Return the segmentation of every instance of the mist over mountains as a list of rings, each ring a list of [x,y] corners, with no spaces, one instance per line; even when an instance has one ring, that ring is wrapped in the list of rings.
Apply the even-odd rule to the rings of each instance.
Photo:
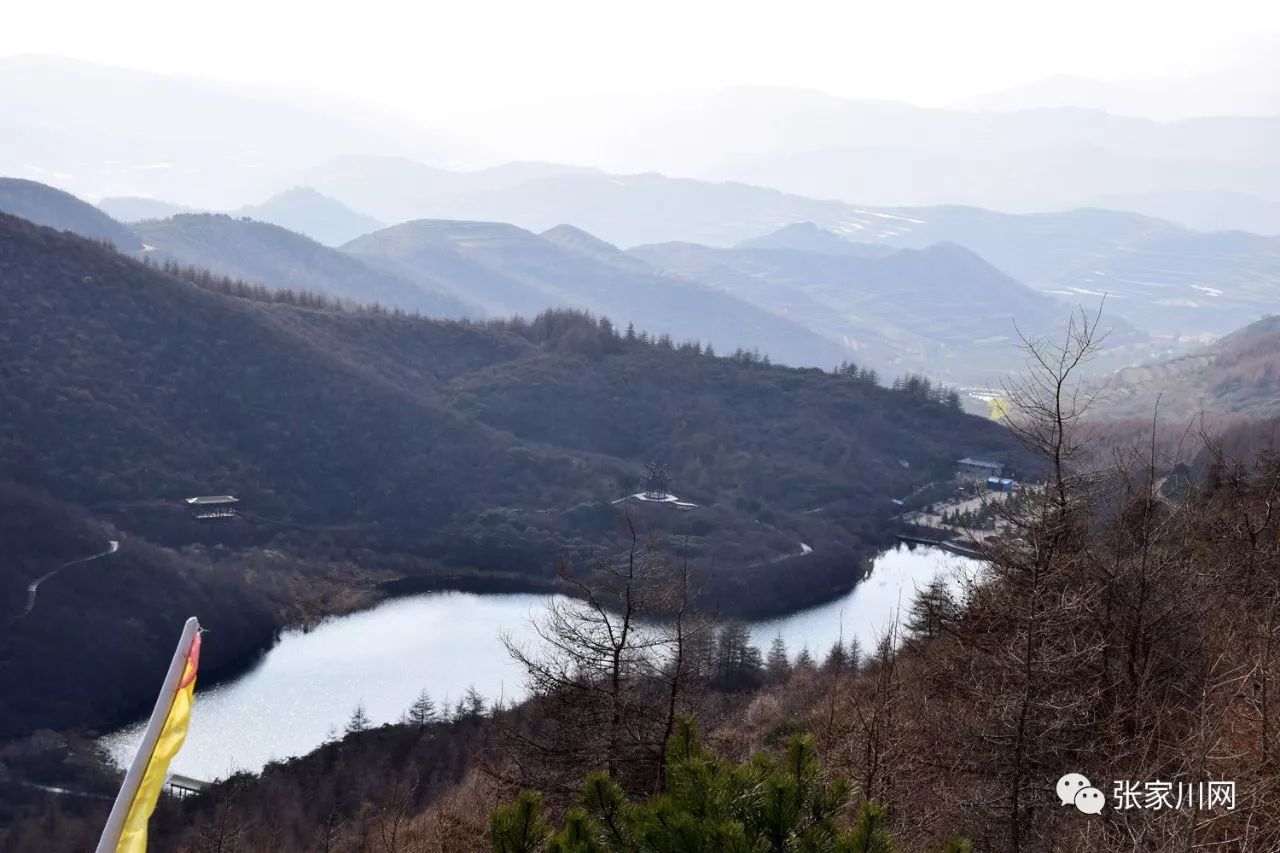
[[[0,853],[92,848],[129,755],[167,785],[142,836],[161,850],[607,851],[718,849],[989,851],[1280,850],[1274,710],[1280,700],[1280,532],[1273,509],[1280,465],[1280,89],[1268,48],[1280,9],[1244,0],[1246,22],[1186,3],[1141,9],[1090,0],[1046,10],[1009,0],[964,5],[592,4],[264,4],[245,15],[173,4],[146,14],[122,0],[59,19],[43,4],[15,7],[0,28],[0,719]],[[195,712],[144,722],[176,628],[195,614],[206,637]],[[209,71],[243,83],[9,52],[43,47],[159,68]],[[1149,780],[1146,809],[1100,803],[1117,779]],[[153,802],[123,785],[133,844]],[[1053,780],[1068,769],[1081,776],[1073,810]],[[1115,81],[1187,66],[1196,76]]]
[[[1104,302],[1113,333],[1104,365],[1110,369],[1171,355],[1254,321],[1280,296],[1280,240],[1241,232],[1200,233],[1141,216],[1100,210],[1028,215],[1000,214],[973,208],[871,209],[788,196],[760,188],[649,176],[628,178],[572,172],[437,202],[415,195],[427,207],[504,214],[509,220],[416,219],[387,228],[314,189],[298,188],[251,210],[314,232],[328,227],[330,240],[370,226],[377,229],[332,248],[283,227],[242,215],[184,214],[124,226],[77,198],[37,183],[9,180],[10,213],[40,211],[44,224],[108,240],[154,262],[196,267],[272,288],[314,292],[354,304],[374,303],[439,318],[530,316],[553,306],[580,309],[680,341],[700,341],[721,351],[756,350],[786,365],[829,367],[849,359],[888,376],[911,370],[960,384],[996,385],[1016,360],[1019,337],[1056,330],[1076,306],[1094,310]],[[707,241],[661,240],[623,250],[602,235],[612,232],[635,234],[714,233]],[[804,214],[809,217],[724,246],[725,238]],[[415,164],[373,160],[393,173]],[[458,187],[468,176],[444,171]]]
[[[883,371],[918,370],[957,381],[985,381],[1005,362],[1018,330],[1047,330],[1074,306],[1096,307],[1103,299],[1118,329],[1115,367],[1171,354],[1254,321],[1280,298],[1280,226],[1280,119],[1263,114],[1160,119],[1108,113],[1084,102],[1116,91],[1066,80],[947,109],[834,97],[809,90],[745,86],[634,105],[625,124],[576,122],[570,110],[558,132],[608,156],[500,160],[512,150],[315,98],[41,57],[0,59],[0,105],[14,130],[0,145],[0,170],[74,190],[119,221],[65,205],[65,217],[39,211],[10,181],[5,211],[109,241],[124,250],[281,289],[310,290],[353,303],[374,302],[438,317],[531,315],[550,307],[576,307],[675,338],[763,351],[787,364],[826,366],[852,357]],[[530,132],[528,151],[541,157],[556,150]]]
[[[1258,113],[1160,121],[1075,106],[1083,100],[1025,94],[953,110],[840,98],[809,90],[744,86],[674,99],[662,107],[620,95],[607,111],[615,119],[596,122],[587,103],[557,112],[554,133],[540,142],[536,109],[473,125],[484,138],[465,139],[466,123],[446,131],[334,100],[112,68],[50,57],[0,58],[0,173],[48,182],[91,199],[113,196],[157,198],[197,208],[229,210],[295,186],[312,186],[386,222],[467,214],[408,209],[407,201],[505,189],[533,178],[598,169],[630,175],[654,170],[675,176],[741,181],[800,195],[877,206],[971,205],[1009,212],[1043,212],[1108,203],[1203,229],[1236,228],[1276,234],[1273,205],[1280,202],[1280,118]],[[359,192],[363,183],[380,180],[364,155],[402,157],[430,165],[394,191]],[[470,171],[461,184],[438,169],[460,166]],[[494,168],[512,160],[572,163],[569,167],[522,163]]]

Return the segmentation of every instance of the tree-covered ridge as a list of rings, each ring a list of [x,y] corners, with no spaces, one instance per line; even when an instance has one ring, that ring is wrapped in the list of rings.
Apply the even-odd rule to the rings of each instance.
[[[677,492],[703,508],[674,522],[670,513],[645,520],[690,532],[693,553],[717,554],[708,589],[731,611],[754,602],[831,594],[855,582],[857,560],[886,541],[891,502],[969,453],[1006,453],[1009,443],[998,426],[849,377],[773,366],[747,358],[707,357],[705,349],[617,329],[606,321],[564,312],[497,324],[449,323],[377,310],[339,310],[313,297],[272,295],[226,282],[198,287],[81,240],[5,219],[0,276],[7,311],[0,336],[5,374],[0,458],[14,475],[73,503],[130,507],[119,524],[171,544],[225,536],[232,545],[271,544],[338,559],[354,551],[406,559],[420,571],[485,572],[549,580],[554,554],[592,552],[617,515],[612,502],[634,492],[645,464],[656,458],[668,463]],[[173,508],[183,496],[234,493],[258,521],[196,532]],[[799,553],[803,541],[816,552],[783,574],[769,561]]]
[[[70,194],[38,182],[18,178],[0,177],[0,213],[18,216],[40,225],[111,243],[121,251],[133,251],[142,249],[142,243],[129,229],[100,210]]]
[[[191,214],[137,223],[132,229],[148,247],[144,256],[161,263],[192,266],[218,274],[260,283],[274,289],[319,293],[338,300],[365,304],[378,303],[435,317],[456,318],[483,314],[475,305],[439,289],[370,266],[352,256],[276,224],[221,214]]]

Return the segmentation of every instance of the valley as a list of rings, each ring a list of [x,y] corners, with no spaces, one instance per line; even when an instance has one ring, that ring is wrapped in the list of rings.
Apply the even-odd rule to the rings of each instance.
[[[1272,48],[1280,14],[1243,0],[1208,9],[1081,2],[1052,11],[986,0],[937,5],[611,4],[291,4],[243,10],[57,0],[13,9],[0,29],[0,853],[1036,853],[1280,850],[1280,525],[1280,105]]]

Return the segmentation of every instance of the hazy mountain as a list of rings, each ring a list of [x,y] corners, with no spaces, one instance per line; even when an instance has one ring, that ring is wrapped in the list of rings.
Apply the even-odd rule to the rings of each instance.
[[[732,245],[796,222],[811,221],[827,229],[845,233],[871,226],[877,235],[891,224],[850,205],[787,195],[774,190],[738,184],[671,178],[656,174],[625,175],[575,174],[533,179],[501,190],[453,197],[442,202],[452,218],[509,222],[539,233],[567,221],[613,244],[626,247],[644,243],[685,240],[712,245]]]
[[[360,303],[374,302],[436,317],[478,316],[482,313],[474,304],[367,265],[353,257],[276,225],[219,214],[183,214],[169,219],[142,222],[134,226],[137,235],[148,246],[147,257],[157,260],[171,260],[277,289],[305,290]]]
[[[938,208],[897,212],[913,220],[887,240],[896,245],[920,247],[943,241],[963,244],[1010,275],[1034,287],[1070,299],[1092,301],[1107,293],[1109,311],[1144,329],[1164,335],[1223,334],[1259,318],[1280,300],[1280,239],[1239,232],[1197,232],[1138,215],[1091,209],[1052,214],[1007,215],[967,208]]]
[[[1213,159],[1189,159],[1175,156],[1157,157],[1141,151],[1113,150],[1098,144],[1049,144],[1025,150],[963,153],[923,150],[918,143],[902,145],[815,150],[764,157],[707,173],[708,177],[741,181],[807,196],[841,199],[852,203],[903,206],[961,204],[1011,212],[1036,212],[1068,209],[1088,205],[1103,195],[1112,199],[1114,208],[1146,213],[1147,206],[1128,207],[1128,197],[1174,193],[1183,194],[1181,221],[1224,215],[1247,230],[1266,231],[1272,221],[1248,201],[1248,194],[1280,201],[1280,158],[1269,156],[1238,157],[1223,151]],[[1261,134],[1280,144],[1280,134],[1233,126],[1236,120],[1221,119],[1223,134]],[[1260,120],[1237,120],[1241,123],[1264,122]]]
[[[116,526],[175,546],[214,535],[240,546],[269,545],[306,555],[395,555],[400,571],[550,581],[556,553],[591,554],[617,519],[610,502],[634,489],[645,462],[656,457],[669,462],[676,492],[703,506],[690,543],[692,555],[709,555],[705,589],[728,613],[783,606],[783,600],[824,595],[851,582],[849,565],[890,538],[890,500],[951,469],[957,455],[1011,452],[1010,439],[997,424],[845,376],[707,355],[626,338],[581,315],[560,313],[513,325],[466,324],[263,301],[203,289],[75,237],[0,216],[0,360],[7,377],[0,389],[0,467],[73,504],[136,507],[115,517]],[[217,534],[192,522],[177,502],[186,495],[226,492],[239,496],[247,517]],[[815,553],[784,573],[760,559],[794,554],[803,540]]]
[[[18,216],[40,225],[71,232],[90,238],[109,241],[122,251],[140,250],[142,246],[136,236],[126,227],[98,209],[70,194],[34,181],[15,178],[0,177],[0,212]]]
[[[940,242],[964,245],[1016,280],[1071,300],[1094,304],[1103,292],[1111,294],[1108,313],[1162,335],[1220,335],[1255,319],[1280,295],[1280,239],[1238,233],[1220,234],[1197,232],[1145,216],[1086,208],[1054,214],[1003,214],[969,207],[875,208],[812,199],[747,185],[667,178],[659,175],[610,176],[586,174],[537,179],[504,190],[455,198],[444,207],[469,219],[505,221],[539,232],[568,221],[608,242],[622,246],[679,241],[724,247],[772,234],[785,226],[806,221],[851,241],[920,249]]]
[[[337,246],[356,237],[382,227],[384,223],[355,211],[339,201],[324,195],[309,187],[296,187],[275,195],[260,204],[247,205],[226,212],[237,219],[246,217],[280,226],[330,246]],[[199,212],[185,206],[149,198],[129,197],[114,197],[101,200],[97,206],[121,222],[135,223],[147,220],[167,219],[179,214]]]
[[[1072,107],[994,111],[924,108],[893,102],[843,99],[808,90],[747,86],[669,99],[657,104],[623,97],[606,123],[589,102],[559,114],[545,140],[518,111],[506,111],[479,125],[511,157],[586,164],[624,173],[646,172],[745,181],[804,195],[889,206],[973,205],[1011,211],[1046,211],[1088,204],[1100,196],[1179,192],[1213,194],[1232,219],[1254,230],[1271,230],[1238,195],[1280,203],[1280,118],[1260,114],[1158,121]],[[385,222],[480,215],[434,206],[455,195],[504,190],[525,181],[584,170],[551,162],[525,162],[458,174],[409,165],[406,156],[435,164],[495,162],[491,148],[422,129],[416,123],[339,101],[183,77],[170,77],[45,57],[13,57],[0,62],[0,170],[56,185],[88,197],[137,196],[175,198],[202,209],[229,209],[293,185],[311,186]]]
[[[1192,229],[1208,231],[1242,230],[1280,236],[1280,201],[1269,201],[1252,194],[1223,191],[1170,190],[1123,195],[1105,194],[1091,200],[1089,206],[1129,211],[1167,220]]]
[[[1190,423],[1202,413],[1209,416],[1240,416],[1257,419],[1280,416],[1280,316],[1271,315],[1231,334],[1196,352],[1181,357],[1124,369],[1110,377],[1095,409],[1094,417],[1150,419],[1156,410],[1163,419]]]
[[[713,93],[661,116],[637,120],[641,126],[607,143],[621,152],[636,150],[624,167],[762,185],[795,194],[885,206],[972,205],[1013,212],[1048,211],[1080,206],[1099,195],[1178,191],[1245,193],[1280,202],[1280,119],[1277,114],[1188,118],[1175,121],[1156,121],[1073,107],[987,111],[922,108],[899,103],[842,99],[811,91],[758,87],[740,87]],[[1252,221],[1250,230],[1262,230],[1266,222]],[[1233,213],[1247,218],[1247,205]]]
[[[476,147],[424,129],[411,122],[346,103],[326,102],[264,87],[253,88],[189,77],[161,75],[53,57],[22,56],[0,58],[0,172],[51,183],[86,197],[141,196],[178,199],[200,208],[226,209],[280,190],[300,166],[352,151],[415,156],[440,162],[466,160]]]
[[[853,242],[833,232],[822,229],[810,221],[789,225],[763,236],[743,241],[736,246],[740,249],[777,249],[838,255],[854,255],[864,257],[880,257],[893,253],[893,249],[878,244]]]
[[[249,205],[232,212],[231,216],[246,217],[278,225],[330,246],[338,246],[364,234],[383,227],[383,223],[355,211],[338,201],[322,194],[310,187],[298,187],[275,195],[259,205]]]
[[[1205,74],[1183,78],[1164,78],[1111,82],[1069,75],[1058,75],[966,99],[958,106],[965,109],[1007,111],[1058,108],[1073,108],[1168,121],[1208,115],[1273,116],[1280,112],[1280,87],[1274,78],[1274,68],[1263,67],[1248,71],[1240,69],[1233,73]]]
[[[140,197],[109,197],[98,202],[98,208],[121,223],[134,223],[150,219],[165,219],[179,214],[194,212],[188,207],[156,199]]]
[[[449,206],[454,197],[505,190],[531,180],[574,174],[598,174],[594,169],[550,163],[516,162],[474,171],[452,171],[430,166],[401,157],[360,156],[351,155],[334,158],[297,176],[297,180],[392,223],[425,218],[452,216]]]
[[[769,248],[718,249],[690,244],[673,243],[636,247],[631,253],[659,267],[721,287],[734,295],[791,318],[827,336],[844,341],[855,350],[854,360],[893,366],[898,374],[910,369],[965,383],[996,382],[1017,363],[1015,320],[1024,331],[1038,333],[1057,327],[1067,314],[1062,303],[1017,282],[957,245],[937,245],[921,250],[887,250],[889,254],[875,257]]]
[[[498,223],[420,220],[385,229],[356,240],[342,248],[356,257],[428,286],[438,287],[479,305],[494,316],[517,314],[528,317],[550,307],[575,307],[608,317],[621,326],[630,323],[652,334],[668,334],[677,341],[696,340],[712,343],[721,353],[740,348],[757,349],[784,364],[828,367],[849,354],[843,346],[789,320],[701,283],[658,273],[590,235],[565,228],[553,229],[544,238],[512,225]]]

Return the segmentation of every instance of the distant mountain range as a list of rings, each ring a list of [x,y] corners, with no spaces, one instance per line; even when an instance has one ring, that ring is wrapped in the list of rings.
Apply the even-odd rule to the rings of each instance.
[[[568,222],[616,246],[687,241],[722,248],[769,235],[786,226],[807,222],[851,241],[919,249],[941,242],[965,246],[1013,278],[1072,302],[1096,303],[1103,293],[1110,294],[1109,312],[1136,326],[1166,337],[1223,334],[1257,318],[1280,298],[1280,238],[1236,232],[1198,232],[1144,216],[1089,208],[1053,214],[1003,214],[969,207],[871,208],[794,196],[759,187],[645,175],[624,176],[573,174],[534,179],[512,187],[425,204],[424,215],[484,221],[505,221],[537,232]]]
[[[535,226],[560,215],[611,230],[639,234],[687,231],[725,238],[746,234],[734,247],[661,240],[628,254],[592,230],[556,223],[539,234],[511,225],[480,221],[419,220],[375,231],[333,250],[274,226],[235,217],[191,214],[136,224],[130,237],[114,222],[117,240],[143,239],[150,255],[281,288],[305,289],[359,302],[375,301],[436,316],[531,315],[554,305],[579,307],[655,333],[712,342],[717,349],[756,348],[787,364],[827,366],[852,357],[883,371],[914,369],[960,382],[989,381],[992,369],[1004,371],[1016,320],[1025,331],[1053,329],[1070,305],[1096,306],[1106,294],[1108,323],[1118,327],[1112,343],[1141,344],[1143,331],[1156,335],[1150,348],[1114,351],[1111,366],[1134,363],[1254,321],[1280,297],[1280,239],[1242,233],[1199,233],[1133,214],[1084,209],[1063,214],[1011,215],[966,208],[872,209],[792,197],[758,188],[643,176],[629,178],[573,174],[530,181],[510,189],[456,198],[442,207],[507,211]],[[42,205],[62,212],[61,228],[81,221],[111,229],[102,212],[50,188]],[[342,209],[313,191],[295,191],[276,208],[318,213]],[[792,216],[798,219],[763,233],[751,233],[768,222]],[[21,182],[28,209],[40,185]],[[370,223],[354,214],[342,217],[356,231]]]
[[[518,315],[529,317],[549,307],[573,307],[590,310],[621,325],[631,324],[649,333],[670,335],[676,342],[695,340],[711,344],[722,353],[740,348],[755,349],[785,364],[830,367],[851,355],[850,350],[798,322],[691,279],[665,275],[588,234],[565,225],[540,235],[509,225],[497,223],[419,220],[379,231],[349,243],[342,249],[370,265],[476,303],[492,316]]]
[[[482,153],[483,147],[440,132],[427,130],[412,121],[352,103],[192,77],[163,75],[49,56],[0,57],[0,172],[56,185],[86,198],[137,196],[174,200],[198,209],[229,209],[294,184],[285,183],[300,167],[353,151],[392,155],[410,155],[442,162],[465,162]]]
[[[1018,329],[1036,336],[1061,327],[1069,310],[1064,303],[1016,282],[963,247],[943,243],[919,251],[845,243],[850,250],[839,253],[841,238],[826,231],[820,238],[813,227],[793,227],[734,249],[718,249],[681,242],[637,247],[630,253],[660,268],[720,287],[740,298],[792,318],[848,345],[874,364],[892,364],[896,373],[914,370],[965,383],[998,382],[1017,361]],[[788,248],[760,248],[797,243],[824,248],[821,252]]]
[[[380,221],[355,211],[333,198],[322,194],[312,187],[300,186],[276,194],[261,203],[246,205],[227,211],[200,211],[181,205],[154,199],[133,197],[111,197],[98,202],[98,208],[122,223],[138,223],[149,220],[167,219],[183,213],[224,213],[237,218],[247,218],[280,226],[329,246],[337,246],[385,226]]]
[[[882,244],[855,242],[832,232],[820,228],[812,222],[798,222],[761,236],[740,242],[735,248],[743,250],[759,249],[772,250],[783,250],[845,256],[871,257],[883,257],[894,253],[895,249]]]
[[[105,213],[120,222],[130,224],[152,219],[165,219],[179,214],[197,212],[186,206],[155,199],[142,197],[122,196],[105,198],[98,202],[97,207]]]
[[[350,155],[334,158],[294,176],[295,183],[312,187],[389,223],[398,223],[425,218],[457,218],[448,212],[456,200],[488,193],[506,191],[530,181],[576,175],[603,175],[599,170],[555,163],[515,162],[478,170],[460,171],[437,168],[402,157]]]
[[[128,196],[171,199],[196,209],[228,210],[291,186],[312,186],[387,224],[420,218],[505,218],[423,206],[423,201],[505,189],[532,179],[600,169],[625,174],[652,172],[750,183],[794,194],[880,207],[966,205],[1010,212],[1045,212],[1109,202],[1193,227],[1275,233],[1273,205],[1280,202],[1280,117],[1255,113],[1159,121],[1087,108],[1097,93],[1038,90],[959,109],[924,108],[901,103],[845,99],[807,90],[746,86],[649,102],[623,95],[602,107],[599,97],[548,116],[546,104],[504,109],[481,122],[488,139],[475,141],[342,100],[140,72],[49,57],[11,57],[0,60],[0,172],[54,184],[88,198]],[[505,162],[517,164],[470,170],[461,181],[439,166]],[[398,157],[434,164],[413,169],[381,171]],[[1192,93],[1186,82],[1166,87],[1184,100]]]
[[[1122,82],[1103,81],[1072,75],[1055,75],[1031,82],[965,99],[957,106],[962,109],[1008,111],[1060,108],[1068,108],[1168,121],[1208,115],[1274,116],[1280,104],[1280,84],[1267,66],[1251,68],[1246,64],[1229,73],[1205,74],[1179,78],[1152,78]]]
[[[1220,190],[1166,190],[1127,194],[1108,193],[1092,198],[1087,206],[1133,212],[1167,220],[1201,231],[1219,231],[1224,230],[1249,231],[1280,237],[1280,201],[1271,201],[1253,194]]]
[[[383,227],[384,223],[358,212],[310,187],[297,187],[273,196],[261,204],[246,206],[232,212],[232,216],[245,217],[281,226],[329,246],[338,246],[355,238]]]

